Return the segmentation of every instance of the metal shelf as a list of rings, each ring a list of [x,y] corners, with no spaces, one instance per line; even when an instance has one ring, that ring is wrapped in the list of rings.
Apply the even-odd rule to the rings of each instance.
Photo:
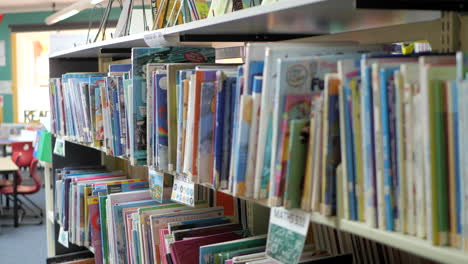
[[[103,49],[114,49],[168,45],[183,45],[212,46],[216,47],[216,43],[223,42],[268,41],[292,38],[302,36],[313,36],[348,32],[378,28],[397,25],[436,20],[441,18],[441,11],[391,10],[355,9],[353,0],[289,0],[250,8],[218,16],[158,30],[107,40],[70,49],[52,54],[50,58],[72,58],[97,57]]]

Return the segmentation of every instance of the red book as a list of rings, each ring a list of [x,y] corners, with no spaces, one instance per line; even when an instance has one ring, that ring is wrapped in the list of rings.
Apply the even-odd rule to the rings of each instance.
[[[201,246],[235,240],[241,238],[241,236],[232,232],[228,232],[219,234],[179,241],[174,242],[170,247],[172,253],[178,264],[199,264],[199,251]]]

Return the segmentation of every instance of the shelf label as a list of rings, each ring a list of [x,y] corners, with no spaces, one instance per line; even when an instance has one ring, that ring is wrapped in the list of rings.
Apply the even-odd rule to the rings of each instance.
[[[174,179],[173,189],[172,191],[171,200],[184,204],[194,207],[195,205],[195,194],[194,192],[195,188],[195,184],[192,182],[186,181],[177,177],[177,178]]]
[[[266,253],[270,257],[283,263],[298,263],[300,257],[302,253],[309,225],[310,221],[310,214],[299,210],[288,210],[281,207],[272,207],[270,215],[270,220]]]
[[[57,138],[55,142],[53,153],[60,156],[65,157],[65,140],[62,138]]]
[[[68,231],[64,231],[63,227],[61,225],[58,238],[58,242],[64,246],[64,247],[68,248],[69,246],[68,235]]]
[[[153,199],[160,203],[162,203],[163,199],[164,181],[164,176],[163,172],[160,172],[155,170],[151,168],[149,168],[149,173],[148,171],[149,179],[150,192],[151,194]]]
[[[156,48],[174,46],[175,42],[177,42],[178,38],[163,36],[165,35],[161,32],[159,31],[155,31],[148,34],[144,35],[144,40],[146,44],[150,47]]]

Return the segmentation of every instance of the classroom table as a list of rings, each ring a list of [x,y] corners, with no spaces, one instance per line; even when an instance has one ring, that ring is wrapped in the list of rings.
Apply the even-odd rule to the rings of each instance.
[[[0,174],[7,175],[12,175],[13,177],[13,211],[14,223],[14,227],[18,227],[18,209],[17,188],[17,178],[15,175],[19,168],[18,167],[11,159],[11,157],[0,157]]]

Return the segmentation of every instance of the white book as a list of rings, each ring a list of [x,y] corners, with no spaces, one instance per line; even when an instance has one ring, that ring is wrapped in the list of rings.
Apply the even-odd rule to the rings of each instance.
[[[319,105],[321,106],[317,111],[315,116],[315,120],[316,128],[314,141],[313,167],[312,178],[311,204],[311,211],[319,211],[320,209],[321,196],[322,174],[321,175],[322,169],[322,159],[323,151],[322,153],[323,143],[323,102]]]
[[[257,180],[255,177],[255,168],[257,164],[256,159],[257,141],[259,137],[258,130],[258,125],[261,106],[261,102],[262,92],[257,92],[253,91],[252,96],[253,105],[252,110],[252,114],[250,131],[249,140],[249,145],[247,162],[246,179],[246,190],[245,197],[253,197],[255,184]],[[255,79],[261,81],[263,78],[260,76],[256,76]],[[261,178],[257,179],[261,181]]]
[[[375,157],[376,175],[377,197],[377,202],[378,228],[384,230],[386,227],[385,210],[384,187],[383,164],[383,158],[381,122],[380,118],[381,104],[380,99],[379,64],[375,62],[372,66],[372,90],[374,109],[373,108],[374,118],[374,135]]]
[[[185,138],[184,162],[183,172],[187,174],[187,175],[191,175],[193,151],[193,144],[194,116],[195,112],[193,110],[195,106],[195,74],[190,75],[189,96],[187,115],[187,128]],[[189,178],[193,181],[196,180],[192,177]]]
[[[415,122],[417,122],[414,118],[413,93],[419,85],[419,76],[418,72],[419,68],[417,63],[407,63],[401,65],[400,70],[401,70],[403,85],[403,102],[402,109],[404,118],[403,133],[404,156],[406,184],[406,195],[407,199],[406,204],[407,211],[406,232],[411,235],[416,235],[416,226],[425,223],[423,222],[416,221],[418,215],[417,211],[423,211],[418,214],[424,215],[424,207],[420,208],[416,206],[416,195],[413,191],[417,189],[416,179],[416,175],[413,168],[414,166],[415,145],[413,141],[413,132]]]

